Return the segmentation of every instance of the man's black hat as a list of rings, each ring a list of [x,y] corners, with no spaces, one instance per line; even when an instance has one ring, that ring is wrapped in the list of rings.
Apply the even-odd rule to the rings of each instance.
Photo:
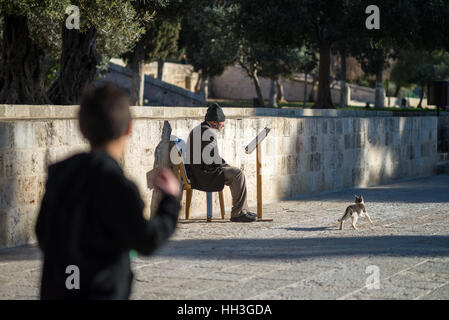
[[[205,120],[208,121],[213,121],[224,122],[226,118],[225,119],[225,115],[222,109],[217,103],[212,103],[214,104],[209,105],[205,116]]]

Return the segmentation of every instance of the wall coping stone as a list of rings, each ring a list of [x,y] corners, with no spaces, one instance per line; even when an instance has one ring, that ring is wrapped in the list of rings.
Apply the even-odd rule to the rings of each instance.
[[[436,112],[405,112],[353,110],[315,109],[264,108],[232,107],[224,107],[227,118],[250,117],[291,117],[295,118],[310,117],[397,117],[420,116],[436,116]],[[64,106],[56,105],[12,105],[0,104],[0,119],[5,121],[12,120],[41,119],[77,119],[79,105]],[[181,107],[147,106],[142,107],[134,105],[131,109],[134,118],[174,119],[179,118],[203,118],[208,107]],[[449,112],[440,112],[440,116],[449,116]]]

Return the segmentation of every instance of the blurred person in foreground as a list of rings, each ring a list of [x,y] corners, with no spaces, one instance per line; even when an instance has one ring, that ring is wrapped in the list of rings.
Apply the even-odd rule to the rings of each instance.
[[[41,205],[35,229],[39,246],[43,252],[44,257],[40,295],[42,299],[129,299],[133,275],[130,268],[130,250],[135,250],[144,255],[149,255],[166,242],[175,229],[180,207],[179,200],[180,191],[178,179],[168,170],[161,170],[154,176],[153,185],[164,194],[156,215],[148,221],[143,216],[144,203],[135,184],[126,178],[119,164],[131,133],[132,125],[128,96],[124,91],[112,84],[107,84],[99,88],[92,87],[83,97],[79,112],[79,123],[82,135],[89,141],[91,148],[90,152],[77,154],[67,159],[49,166],[45,192]],[[77,288],[73,288],[74,277],[79,276]]]

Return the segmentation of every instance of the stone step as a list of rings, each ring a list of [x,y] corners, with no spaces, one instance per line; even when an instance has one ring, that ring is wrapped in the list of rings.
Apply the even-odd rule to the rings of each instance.
[[[449,161],[440,161],[436,166],[436,174],[449,174]]]

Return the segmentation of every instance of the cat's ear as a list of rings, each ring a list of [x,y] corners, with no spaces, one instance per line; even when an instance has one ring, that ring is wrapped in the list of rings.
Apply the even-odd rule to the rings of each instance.
[[[360,197],[361,201],[364,201],[363,196],[361,194]]]
[[[357,200],[358,197],[355,193],[354,195]]]

